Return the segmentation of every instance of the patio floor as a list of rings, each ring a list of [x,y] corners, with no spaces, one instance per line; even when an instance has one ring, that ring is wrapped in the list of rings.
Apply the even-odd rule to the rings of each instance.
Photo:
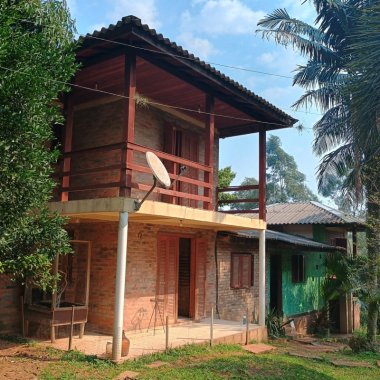
[[[210,339],[210,320],[206,319],[199,322],[187,321],[173,326],[169,326],[169,347],[173,348],[192,343],[207,343]],[[130,347],[129,354],[125,359],[130,359],[147,354],[165,350],[165,333],[162,327],[156,327],[156,332],[152,328],[147,332],[145,329],[140,332],[126,332],[127,337],[130,339]],[[241,323],[237,322],[215,319],[213,331],[213,340],[215,344],[222,343],[245,343],[246,337],[246,332]],[[77,335],[73,337],[72,347],[89,355],[96,355],[99,357],[106,357],[106,348],[107,342],[112,342],[112,336],[94,333],[90,331],[86,331],[84,337],[80,340]],[[249,329],[249,339],[257,341],[266,341],[266,329],[257,325],[250,324]],[[51,347],[66,350],[68,349],[68,338],[57,339],[55,343],[44,342]]]

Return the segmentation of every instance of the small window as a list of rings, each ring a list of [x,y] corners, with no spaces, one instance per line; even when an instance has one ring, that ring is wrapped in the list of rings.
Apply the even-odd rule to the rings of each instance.
[[[246,253],[231,253],[231,267],[230,284],[231,288],[237,289],[248,288],[253,286],[253,255]]]
[[[305,281],[305,260],[303,255],[293,255],[292,258],[292,279],[293,283],[300,283]]]

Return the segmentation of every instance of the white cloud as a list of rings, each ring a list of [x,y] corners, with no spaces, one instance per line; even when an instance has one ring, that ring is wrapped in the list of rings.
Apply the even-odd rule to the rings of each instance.
[[[115,22],[125,16],[132,15],[140,18],[144,24],[148,24],[150,28],[158,28],[162,25],[158,17],[158,12],[155,0],[116,0],[112,1],[113,7],[111,11],[107,15],[107,17],[110,21]]]
[[[195,33],[205,33],[214,36],[218,36],[227,34],[234,35],[252,33],[255,31],[258,20],[266,14],[262,11],[254,11],[239,0],[196,0],[192,3],[194,12],[184,11],[181,17],[181,26],[183,31]]]
[[[108,25],[106,23],[102,22],[100,23],[94,24],[89,27],[89,31],[90,33],[94,31],[100,31],[103,27],[107,27]]]
[[[269,64],[274,62],[276,58],[274,53],[263,53],[257,58],[259,62],[266,64]]]
[[[203,38],[197,37],[190,33],[181,33],[177,38],[178,42],[180,42],[183,48],[187,49],[190,53],[201,58],[201,59],[206,60],[210,55],[218,53],[218,51],[209,40]]]

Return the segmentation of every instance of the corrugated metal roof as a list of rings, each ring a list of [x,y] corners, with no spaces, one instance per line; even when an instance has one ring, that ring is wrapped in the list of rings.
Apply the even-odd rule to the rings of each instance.
[[[95,40],[91,37],[111,40],[116,37],[113,37],[129,27],[137,28],[139,30],[143,32],[153,39],[155,43],[161,44],[164,48],[170,48],[172,54],[187,59],[185,60],[190,60],[201,69],[206,70],[207,73],[212,75],[224,82],[224,85],[231,86],[245,95],[250,97],[254,101],[269,109],[274,112],[284,120],[290,126],[298,121],[280,109],[276,107],[261,97],[257,95],[229,77],[217,70],[213,67],[187,51],[180,46],[166,38],[161,34],[157,33],[155,29],[150,29],[148,25],[142,23],[138,17],[131,15],[123,18],[115,24],[110,24],[107,28],[103,27],[100,31],[94,31],[93,33],[89,33],[85,36],[81,36],[79,40],[81,46],[79,51],[87,48],[94,44]],[[98,40],[99,44],[105,41]]]
[[[312,201],[307,202],[287,203],[268,205],[267,208],[267,225],[274,225],[297,224],[315,224],[338,225],[364,225],[364,220],[324,205],[318,202]]]
[[[313,240],[298,236],[270,230],[266,230],[266,240],[273,241],[277,241],[293,245],[300,247],[311,248],[320,251],[333,251],[342,250],[342,248],[337,247],[315,241]],[[240,237],[254,239],[259,239],[259,232],[254,230],[249,231],[245,230],[243,231],[231,232],[232,235],[236,235]]]

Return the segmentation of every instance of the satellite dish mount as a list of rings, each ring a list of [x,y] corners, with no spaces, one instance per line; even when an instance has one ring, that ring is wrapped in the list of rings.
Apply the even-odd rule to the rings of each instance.
[[[180,172],[176,178],[172,183],[170,177],[164,165],[160,159],[153,153],[148,151],[146,154],[146,158],[148,165],[152,172],[153,176],[153,184],[151,188],[143,198],[141,201],[135,201],[135,211],[139,210],[144,202],[153,191],[157,185],[159,183],[167,189],[171,188],[178,179],[186,170],[186,166],[180,166]]]

